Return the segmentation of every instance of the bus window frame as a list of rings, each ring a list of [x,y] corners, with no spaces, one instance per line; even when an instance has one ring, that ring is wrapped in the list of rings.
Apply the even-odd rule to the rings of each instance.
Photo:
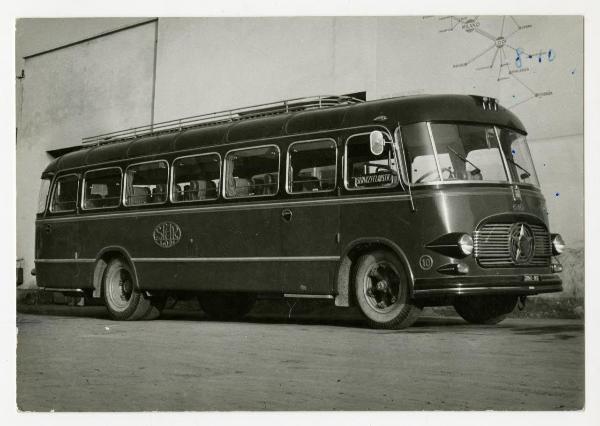
[[[396,157],[397,177],[396,182],[389,185],[375,187],[355,188],[350,188],[348,184],[347,165],[348,167],[348,143],[352,138],[365,135],[370,135],[371,132],[364,132],[360,133],[356,133],[346,137],[344,144],[343,163],[343,169],[342,171],[344,184],[344,188],[348,191],[380,190],[385,189],[390,189],[398,187],[402,181],[400,165],[400,159]],[[394,145],[394,140],[387,129],[378,128],[377,130],[379,130],[386,134],[393,145],[392,150],[395,156],[398,157],[398,153]]]
[[[439,161],[432,130],[431,129],[431,124],[461,124],[493,127],[494,129],[504,169],[507,176],[507,181],[493,180],[484,180],[480,181],[474,180],[444,180],[440,174],[440,181],[423,182],[419,183],[410,182],[408,175],[408,164],[402,169],[407,175],[402,177],[406,184],[417,188],[421,187],[447,185],[474,185],[478,186],[493,185],[519,185],[540,190],[540,187],[533,184],[515,182],[513,178],[504,153],[501,144],[498,132],[498,129],[506,129],[514,131],[525,136],[527,136],[519,132],[513,128],[505,126],[500,126],[496,124],[490,124],[470,122],[451,122],[434,120],[415,123],[410,124],[426,123],[430,142],[435,159],[436,167],[439,174]],[[400,149],[404,148],[403,156],[403,160],[406,161],[407,149],[402,142]],[[402,128],[408,125],[398,126],[396,129],[400,138],[402,138]]]
[[[130,164],[126,167],[125,172],[123,176],[122,191],[122,206],[129,208],[136,208],[147,206],[155,206],[162,205],[166,204],[169,199],[168,195],[163,202],[157,203],[148,203],[132,205],[126,203],[127,193],[127,177],[129,168],[143,164],[158,163],[162,162],[166,164],[167,170],[167,179],[166,183],[167,187],[167,196],[170,192],[169,186],[170,178],[170,172],[168,160],[160,159],[158,160],[152,160],[141,162],[134,163]]]
[[[280,190],[281,170],[281,150],[278,144],[266,144],[260,145],[232,149],[227,151],[223,157],[223,169],[222,180],[227,180],[227,156],[232,152],[248,150],[261,148],[272,147],[276,147],[278,154],[277,187],[276,191],[272,194],[253,195],[228,197],[226,193],[227,185],[227,181],[222,187],[222,194],[223,198],[228,200],[247,199],[261,198],[270,197],[274,197],[278,195]]]
[[[337,188],[338,182],[338,154],[339,152],[336,140],[330,137],[324,137],[315,139],[294,141],[288,146],[286,158],[285,188],[287,195],[302,195],[318,193],[328,193],[335,192]],[[316,142],[321,141],[332,141],[335,149],[335,170],[334,179],[335,179],[333,187],[331,190],[307,191],[301,192],[293,192],[291,189],[291,183],[289,179],[289,174],[291,166],[290,159],[290,151],[292,147],[297,144]]]
[[[77,208],[79,199],[76,198],[75,203],[75,208],[68,210],[54,211],[53,206],[56,189],[60,180],[70,176],[75,176],[77,179],[77,184],[76,197],[78,197],[79,195],[80,189],[81,175],[78,173],[68,173],[68,174],[56,176],[53,180],[51,190],[51,195],[49,199],[46,211],[52,214],[60,214],[77,212]]]
[[[220,153],[215,151],[216,152],[212,152],[197,154],[193,154],[176,157],[172,162],[171,169],[169,175],[169,196],[168,198],[171,203],[176,204],[203,202],[214,201],[219,200],[219,198],[221,191],[223,179],[223,164],[224,166],[223,158]],[[193,200],[185,200],[177,201],[173,199],[174,172],[175,168],[175,162],[182,159],[187,158],[215,155],[216,154],[219,159],[219,186],[217,189],[216,198]]]
[[[95,169],[91,169],[84,172],[82,179],[81,196],[80,207],[82,211],[113,209],[119,208],[122,204],[123,198],[123,194],[122,196],[124,185],[123,186],[124,175],[123,170],[121,166],[113,166],[109,167]],[[121,175],[120,177],[121,193],[119,196],[119,203],[115,206],[98,207],[90,208],[85,208],[85,196],[86,180],[86,176],[88,173],[102,171],[112,169],[118,169]]]
[[[54,178],[53,176],[51,177],[43,177],[42,176],[41,181],[45,180],[49,182],[48,185],[48,189],[44,202],[44,207],[42,211],[38,211],[36,212],[36,216],[42,216],[46,214],[49,210],[50,205],[49,205],[52,193],[53,187]],[[38,208],[39,206],[39,193],[38,195]],[[41,186],[40,189],[41,191]]]

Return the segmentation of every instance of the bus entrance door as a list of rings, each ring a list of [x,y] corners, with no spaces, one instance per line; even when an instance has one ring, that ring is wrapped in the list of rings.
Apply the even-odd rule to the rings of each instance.
[[[285,259],[283,263],[283,280],[282,285],[285,293],[314,295],[331,294],[339,255],[338,237],[340,212],[338,205],[313,205],[288,207],[281,210],[281,233],[283,254]]]

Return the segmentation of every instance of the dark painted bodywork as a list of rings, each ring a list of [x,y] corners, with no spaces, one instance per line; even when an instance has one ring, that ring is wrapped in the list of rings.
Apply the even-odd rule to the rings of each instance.
[[[491,124],[525,133],[522,123],[508,109],[484,110],[479,97],[450,95],[399,98],[202,127],[92,147],[64,155],[49,165],[42,177],[53,177],[108,166],[120,166],[123,170],[132,162],[166,159],[171,164],[175,157],[197,153],[218,152],[223,157],[229,149],[268,143],[279,145],[281,151],[279,193],[274,197],[237,200],[220,199],[173,205],[120,207],[101,211],[81,211],[81,199],[76,214],[40,214],[36,223],[36,259],[65,260],[56,262],[36,262],[37,284],[43,287],[92,289],[97,282],[93,277],[97,262],[106,251],[119,252],[130,260],[135,270],[139,288],[150,290],[183,290],[192,291],[225,290],[283,294],[337,295],[348,291],[348,280],[340,276],[340,266],[356,247],[384,246],[396,252],[404,264],[414,297],[425,301],[438,297],[472,293],[495,293],[532,294],[561,290],[561,282],[549,267],[482,268],[472,255],[459,259],[427,248],[426,244],[447,233],[471,233],[482,223],[502,214],[514,222],[522,220],[548,226],[545,202],[539,190],[531,185],[521,185],[522,204],[515,210],[513,190],[509,184],[478,183],[413,186],[414,211],[404,185],[389,189],[347,190],[343,184],[342,167],[344,143],[349,136],[378,129],[392,134],[397,126],[426,121],[440,121]],[[289,194],[285,191],[285,154],[291,142],[332,137],[338,144],[337,190],[333,193]],[[181,241],[167,250],[155,244],[152,234],[156,225],[165,221],[177,222],[182,231]],[[469,275],[451,276],[437,271],[437,267],[460,261],[470,266]],[[426,270],[418,265],[422,255],[432,256],[433,266]],[[293,212],[292,221],[281,220],[284,208]],[[538,279],[533,285],[524,281],[525,275],[537,275]]]

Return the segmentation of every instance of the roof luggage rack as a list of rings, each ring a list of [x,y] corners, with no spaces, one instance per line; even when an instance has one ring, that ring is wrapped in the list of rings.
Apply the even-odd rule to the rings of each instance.
[[[81,142],[85,145],[93,144],[98,145],[119,142],[149,135],[177,131],[193,127],[210,126],[228,122],[281,114],[297,111],[326,108],[343,105],[349,105],[364,102],[360,99],[349,96],[317,96],[289,99],[281,101],[204,114],[166,121],[83,138]]]

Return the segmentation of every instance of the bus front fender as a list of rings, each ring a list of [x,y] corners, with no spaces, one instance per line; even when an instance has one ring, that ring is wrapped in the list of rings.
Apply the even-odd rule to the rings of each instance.
[[[338,266],[336,280],[336,286],[335,305],[342,307],[349,307],[351,299],[350,295],[352,278],[352,265],[360,255],[378,249],[385,249],[394,253],[401,262],[405,269],[407,278],[409,280],[410,298],[413,294],[414,284],[414,275],[407,258],[404,252],[398,244],[384,237],[375,237],[371,238],[361,238],[353,241],[345,246]]]
[[[93,298],[100,298],[102,294],[102,281],[104,274],[104,272],[110,260],[115,257],[121,257],[126,260],[131,267],[133,272],[134,286],[139,289],[138,277],[135,265],[129,252],[124,248],[120,246],[109,246],[104,248],[97,254],[95,264],[93,275]]]

